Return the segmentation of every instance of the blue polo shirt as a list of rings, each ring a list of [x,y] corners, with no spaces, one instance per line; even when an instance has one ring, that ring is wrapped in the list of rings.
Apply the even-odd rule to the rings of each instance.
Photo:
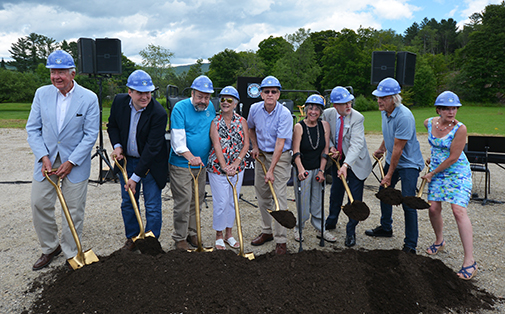
[[[424,168],[424,162],[419,143],[416,136],[415,120],[413,114],[407,107],[400,103],[394,110],[388,118],[386,111],[382,111],[382,131],[385,144],[387,151],[386,162],[390,165],[395,138],[402,140],[407,140],[398,164],[397,168],[415,168],[421,170]]]
[[[191,97],[177,102],[171,114],[171,129],[184,129],[186,136],[186,146],[193,155],[201,158],[202,162],[206,165],[209,155],[211,147],[210,130],[210,125],[216,114],[214,107],[211,102],[205,111],[197,112],[191,102]],[[180,167],[188,168],[188,160],[182,156],[177,155],[171,147],[169,160],[170,164]]]
[[[283,152],[291,149],[292,141],[292,136],[293,122],[291,114],[289,110],[277,101],[277,103],[273,111],[269,113],[265,110],[263,101],[252,104],[247,120],[249,128],[254,128],[255,130],[258,146],[261,151],[273,153],[275,148],[275,143],[278,138],[285,139],[283,150]]]

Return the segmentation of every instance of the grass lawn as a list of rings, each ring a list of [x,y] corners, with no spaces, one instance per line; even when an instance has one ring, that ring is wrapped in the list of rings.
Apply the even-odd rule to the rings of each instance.
[[[492,135],[505,136],[505,107],[462,106],[458,110],[457,119],[467,125],[468,133],[471,134]],[[31,103],[0,103],[0,128],[24,128],[28,117]],[[365,117],[365,131],[368,133],[381,133],[381,116],[380,111],[368,111],[362,113]],[[418,133],[425,133],[427,132],[423,125],[425,119],[431,117],[436,116],[435,107],[427,108],[413,108],[412,111],[416,120],[416,128]],[[102,119],[104,126],[108,119],[110,112],[110,108],[104,107],[102,113]]]

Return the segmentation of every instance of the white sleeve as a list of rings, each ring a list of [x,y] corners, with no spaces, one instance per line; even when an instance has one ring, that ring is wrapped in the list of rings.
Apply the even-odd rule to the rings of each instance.
[[[171,132],[171,146],[174,152],[178,155],[180,155],[185,152],[189,151],[189,150],[186,145],[186,133],[184,129],[172,129]]]

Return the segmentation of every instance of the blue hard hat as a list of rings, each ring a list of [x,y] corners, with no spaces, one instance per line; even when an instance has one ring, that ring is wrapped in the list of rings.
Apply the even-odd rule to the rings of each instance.
[[[278,79],[273,76],[266,76],[262,81],[260,87],[262,89],[268,87],[274,87],[279,89],[279,90],[281,89],[281,85]]]
[[[205,75],[201,75],[194,79],[194,80],[191,86],[191,88],[199,91],[205,93],[212,93],[214,92],[213,85],[212,81],[206,76]]]
[[[53,69],[66,69],[75,68],[75,64],[73,59],[71,55],[67,52],[62,50],[56,50],[49,55],[47,59],[46,68]]]
[[[372,92],[373,96],[381,97],[398,94],[401,92],[401,88],[399,84],[395,79],[391,78],[385,78],[378,84],[377,89]]]
[[[142,70],[137,70],[133,72],[132,72],[128,78],[126,86],[133,90],[135,90],[141,92],[150,92],[154,91],[155,87],[149,74]]]
[[[337,104],[347,103],[353,100],[354,96],[345,88],[341,86],[338,86],[332,89],[330,96],[330,101],[333,103],[339,103]]]
[[[312,94],[314,95],[310,95],[305,102],[305,105],[310,104],[314,104],[319,105],[323,107],[325,106],[324,99],[321,95],[317,94]]]
[[[220,93],[220,96],[222,96],[226,95],[235,97],[238,100],[240,100],[239,94],[237,90],[232,86],[227,86],[223,88]]]
[[[463,105],[460,102],[459,97],[454,93],[450,91],[444,91],[437,97],[435,102],[435,106],[440,106],[459,107]]]

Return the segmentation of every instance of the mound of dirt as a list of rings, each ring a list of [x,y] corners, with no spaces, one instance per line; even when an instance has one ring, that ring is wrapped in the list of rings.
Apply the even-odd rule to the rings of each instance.
[[[172,250],[155,256],[119,250],[95,263],[74,271],[62,266],[36,280],[28,293],[42,290],[38,299],[26,313],[249,313],[446,313],[454,311],[473,312],[479,309],[492,309],[498,298],[477,287],[471,282],[462,280],[439,260],[423,256],[409,254],[396,250],[368,250],[348,250],[329,252],[314,250],[280,256],[270,253],[258,256],[251,261],[229,250],[201,253]]]

